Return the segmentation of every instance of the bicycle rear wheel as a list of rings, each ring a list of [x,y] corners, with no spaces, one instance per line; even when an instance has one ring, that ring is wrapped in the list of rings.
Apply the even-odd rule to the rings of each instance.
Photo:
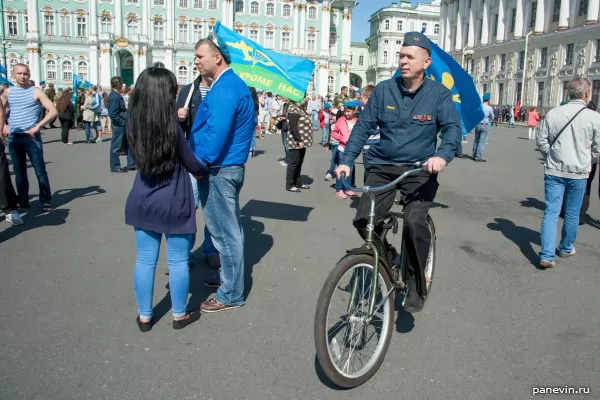
[[[375,287],[375,304],[373,316],[369,317],[369,298],[373,290],[373,257],[365,254],[347,256],[339,262],[330,274],[323,287],[319,296],[315,318],[315,343],[317,358],[324,372],[330,380],[340,387],[349,388],[359,386],[371,378],[382,364],[391,340],[393,326],[394,298],[395,289],[385,269],[379,267]]]

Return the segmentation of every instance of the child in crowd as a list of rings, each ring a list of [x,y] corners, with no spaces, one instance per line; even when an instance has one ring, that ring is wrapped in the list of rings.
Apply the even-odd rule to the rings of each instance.
[[[369,147],[378,143],[379,143],[380,137],[379,129],[375,129],[364,144],[362,153],[363,157],[363,162],[364,176],[363,185],[366,185],[368,175],[369,153]],[[363,87],[361,91],[361,97],[362,107],[365,108],[374,89],[374,85],[368,85]]]
[[[338,118],[333,129],[332,130],[331,137],[338,142],[337,151],[339,153],[343,153],[347,142],[349,138],[353,128],[358,120],[355,115],[356,105],[355,101],[350,101],[344,104],[344,113],[343,117]],[[346,188],[350,188],[354,168],[352,166],[350,176],[348,176],[343,179],[336,179],[336,197],[342,199],[357,196],[354,192]],[[338,153],[338,158],[341,156]]]

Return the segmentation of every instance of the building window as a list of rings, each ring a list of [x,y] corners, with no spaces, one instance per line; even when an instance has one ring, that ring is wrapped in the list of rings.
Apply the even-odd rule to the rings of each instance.
[[[309,33],[307,39],[307,51],[310,53],[314,53],[316,50],[316,34],[314,33]]]
[[[165,5],[164,1],[166,0],[154,0],[153,3],[154,6],[163,6]]]
[[[275,13],[274,12],[275,7],[273,3],[267,3],[266,8],[266,15],[269,16],[274,16]]]
[[[133,36],[138,34],[139,30],[139,22],[135,19],[128,19],[127,22],[127,29],[129,37],[133,37]]]
[[[511,11],[511,20],[510,29],[510,33],[514,33],[515,29],[516,21],[516,8],[513,8]]]
[[[360,54],[358,62],[359,66],[363,66],[364,64],[364,57],[365,56],[361,55]]]
[[[492,30],[494,39],[495,38],[496,38],[498,33],[499,27],[499,14],[495,14],[494,16]]]
[[[552,22],[556,22],[559,21],[561,4],[561,0],[554,0],[554,7],[553,11]]]
[[[402,31],[403,29],[403,21],[399,20],[398,22],[397,20],[397,31]],[[439,28],[439,23],[438,26]]]
[[[269,30],[265,32],[265,47],[269,49],[273,49],[274,47],[274,31],[269,31]]]
[[[383,29],[388,30],[390,29],[390,22],[389,20],[385,20],[384,23],[385,28]]]
[[[525,57],[525,51],[520,51],[519,56],[519,70],[523,70],[524,69]]]
[[[568,101],[569,99],[568,89],[569,85],[569,81],[563,81],[562,90],[562,98],[563,102],[564,100]]]
[[[63,81],[66,82],[70,82],[73,80],[72,73],[72,63],[69,61],[64,61],[62,64]]]
[[[544,103],[544,82],[538,82],[538,94],[537,105],[538,107],[542,107]]]
[[[434,26],[434,34],[439,34],[439,31],[440,27],[439,23],[436,23]]]
[[[240,35],[243,35],[243,28],[234,28],[234,31]]]
[[[86,37],[87,35],[87,24],[86,17],[82,16],[81,17],[77,17],[76,21],[77,33],[77,37]]]
[[[258,15],[259,11],[259,3],[257,2],[252,2],[250,6],[250,14],[257,15]]]
[[[244,11],[244,5],[243,1],[236,1],[235,6],[235,13],[243,13]]]
[[[535,27],[535,23],[537,11],[537,1],[531,3],[531,11],[530,16],[531,14],[530,23],[530,28],[534,28]]]
[[[596,102],[594,103],[596,104],[600,104],[600,80],[594,80],[592,84],[592,101]]]
[[[56,62],[52,60],[48,60],[46,63],[46,67],[47,77],[48,80],[56,80],[57,77],[56,72]]]
[[[188,0],[179,0],[179,7],[182,8],[188,8]]]
[[[506,65],[506,54],[502,54],[501,57],[500,67],[500,71],[505,71]]]
[[[287,51],[291,50],[290,32],[284,32],[286,31],[282,32],[282,42],[281,49],[283,50],[287,50]]]
[[[484,58],[484,72],[489,72],[490,60],[489,56]]]
[[[138,0],[128,0],[127,3],[128,4],[138,4]]]
[[[184,23],[179,23],[179,43],[184,43],[182,44],[188,43],[188,23],[186,22]]]
[[[45,35],[52,36],[56,35],[55,34],[55,21],[54,14],[49,14],[51,15],[45,15],[44,18]]]
[[[597,40],[596,43],[596,49],[595,62],[600,62],[600,40]]]
[[[60,15],[59,19],[60,27],[60,31],[62,36],[71,36],[71,16],[72,15],[69,14],[65,15]]]
[[[387,51],[383,51],[383,58],[382,62],[383,64],[387,64],[388,62],[388,53]]]
[[[208,4],[208,8],[212,10],[216,10],[217,8],[217,0],[209,0]]]
[[[82,61],[81,60],[78,64],[77,71],[79,76],[82,80],[87,81],[88,79],[88,65],[86,62]]]
[[[194,0],[193,4],[193,8],[196,9],[202,9],[203,7],[203,0]]]
[[[249,36],[250,40],[255,41],[253,42],[258,42],[258,30],[250,30],[250,34]]]
[[[388,39],[384,40],[384,44],[386,44],[386,45],[390,42],[387,40]]]
[[[422,31],[423,33],[427,33],[428,24],[426,23],[422,23]]]
[[[353,56],[351,53],[350,58],[350,64],[353,64]]]
[[[286,4],[287,5],[283,5],[282,14],[283,17],[291,17],[291,6]]]
[[[486,93],[487,92],[487,88],[488,86],[485,82],[482,86],[483,90],[483,93]]]
[[[180,66],[178,69],[178,73],[177,77],[179,85],[180,84],[187,84],[189,79],[188,78],[188,68],[185,66]]]
[[[521,94],[523,85],[522,82],[518,82],[516,86],[516,93],[517,101],[521,100]]]
[[[194,42],[197,42],[203,38],[203,33],[202,35],[203,30],[203,26],[204,25],[195,23],[194,25],[193,23],[193,38]]]
[[[587,15],[588,5],[588,0],[580,0],[580,2],[578,16],[585,16]]]
[[[566,65],[571,65],[573,61],[574,44],[568,44],[566,50],[566,59],[565,61]]]
[[[108,33],[112,32],[112,19],[109,17],[102,17],[101,20],[101,32],[104,33]]]
[[[308,8],[308,18],[312,20],[315,20],[317,17],[317,11],[316,7],[312,6]]]
[[[498,104],[502,104],[503,103],[504,93],[504,85],[503,83],[499,83],[498,86]]]
[[[162,20],[156,20],[158,21],[154,21],[153,28],[153,36],[154,42],[158,44],[162,44],[164,41],[164,24]]]
[[[11,35],[18,35],[18,31],[17,16],[15,15],[9,15],[7,16],[8,28],[8,34]]]
[[[540,54],[540,66],[541,68],[545,68],[547,64],[547,48],[542,48]]]
[[[25,33],[28,33],[29,32],[28,21],[28,17],[29,16],[25,15],[23,17]]]

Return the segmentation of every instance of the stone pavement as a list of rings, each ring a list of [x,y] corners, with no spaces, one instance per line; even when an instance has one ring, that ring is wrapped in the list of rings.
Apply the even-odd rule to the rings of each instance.
[[[539,271],[535,266],[543,204],[543,171],[534,142],[527,141],[525,128],[493,128],[486,151],[487,163],[475,163],[469,159],[455,160],[441,176],[436,206],[431,212],[437,226],[437,265],[434,288],[424,311],[413,316],[400,310],[388,355],[380,371],[365,385],[345,392],[331,387],[315,364],[313,322],[316,301],[326,276],[347,248],[361,244],[351,225],[353,201],[335,199],[333,189],[321,179],[328,164],[328,155],[320,146],[309,148],[303,173],[312,187],[297,195],[284,190],[284,169],[276,162],[282,154],[280,135],[271,135],[258,143],[260,155],[248,163],[246,183],[241,196],[246,241],[247,305],[240,309],[204,316],[197,323],[181,331],[172,330],[164,251],[157,271],[155,289],[156,315],[161,318],[150,333],[140,334],[135,323],[136,305],[132,282],[136,246],[132,229],[124,224],[124,206],[134,175],[108,173],[109,143],[61,146],[58,130],[45,131],[45,155],[57,210],[40,216],[34,199],[21,228],[0,221],[0,360],[0,399],[362,399],[366,397],[418,399],[523,399],[531,397],[533,386],[591,387],[592,396],[568,398],[597,398],[600,387],[599,291],[600,229],[589,224],[580,228],[575,258],[561,260],[553,270]],[[200,282],[213,274],[198,255],[191,276],[190,305],[195,308],[211,293]],[[594,195],[589,215],[600,219],[600,203]],[[37,183],[30,168],[31,192],[37,194]],[[84,131],[73,131],[72,140],[84,139]],[[469,135],[465,155],[472,144]]]

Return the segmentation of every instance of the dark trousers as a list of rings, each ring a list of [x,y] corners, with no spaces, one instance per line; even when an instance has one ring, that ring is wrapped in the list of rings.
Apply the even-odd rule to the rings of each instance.
[[[8,146],[9,151],[13,164],[13,168],[15,175],[19,205],[23,207],[29,206],[29,186],[26,160],[28,157],[37,177],[39,185],[39,200],[42,205],[51,203],[51,190],[43,156],[43,144],[38,132],[34,138],[23,135],[17,137],[13,136],[9,137]]]
[[[116,127],[117,126],[112,125],[112,134],[110,150],[110,170],[117,170],[121,168],[119,153],[123,146],[127,154],[127,167],[134,167],[135,163],[132,156],[125,137],[125,128]]]
[[[3,142],[0,138],[0,210],[7,214],[18,208],[18,201],[16,193],[11,180],[8,162],[5,152],[5,147]]]
[[[426,265],[431,239],[426,220],[431,205],[438,189],[437,175],[429,175],[423,172],[408,177],[399,183],[398,187],[384,192],[375,193],[375,208],[376,220],[389,211],[393,204],[396,196],[396,189],[400,190],[405,199],[404,212],[403,235],[407,253],[408,269],[415,278],[418,293],[422,296],[426,295],[426,285],[424,271]],[[410,168],[397,166],[370,164],[367,185],[372,186],[378,186],[392,181]],[[353,222],[362,238],[366,238],[366,229],[370,204],[370,197],[364,193],[358,205],[356,216]],[[380,224],[376,224],[375,233],[381,236],[382,230]]]
[[[286,189],[290,190],[293,186],[298,188],[302,185],[301,176],[301,170],[304,159],[306,152],[306,148],[301,149],[289,149],[289,158],[287,168],[286,185]]]
[[[584,218],[589,208],[592,188],[592,183],[594,179],[598,165],[599,164],[592,164],[592,168],[587,181],[586,188],[582,204],[580,211],[580,223],[584,221]],[[600,199],[600,183],[598,189],[598,195]]]
[[[61,126],[61,139],[62,143],[68,143],[69,135],[69,131],[73,125],[73,121],[68,119],[66,119],[59,117],[59,119]]]

